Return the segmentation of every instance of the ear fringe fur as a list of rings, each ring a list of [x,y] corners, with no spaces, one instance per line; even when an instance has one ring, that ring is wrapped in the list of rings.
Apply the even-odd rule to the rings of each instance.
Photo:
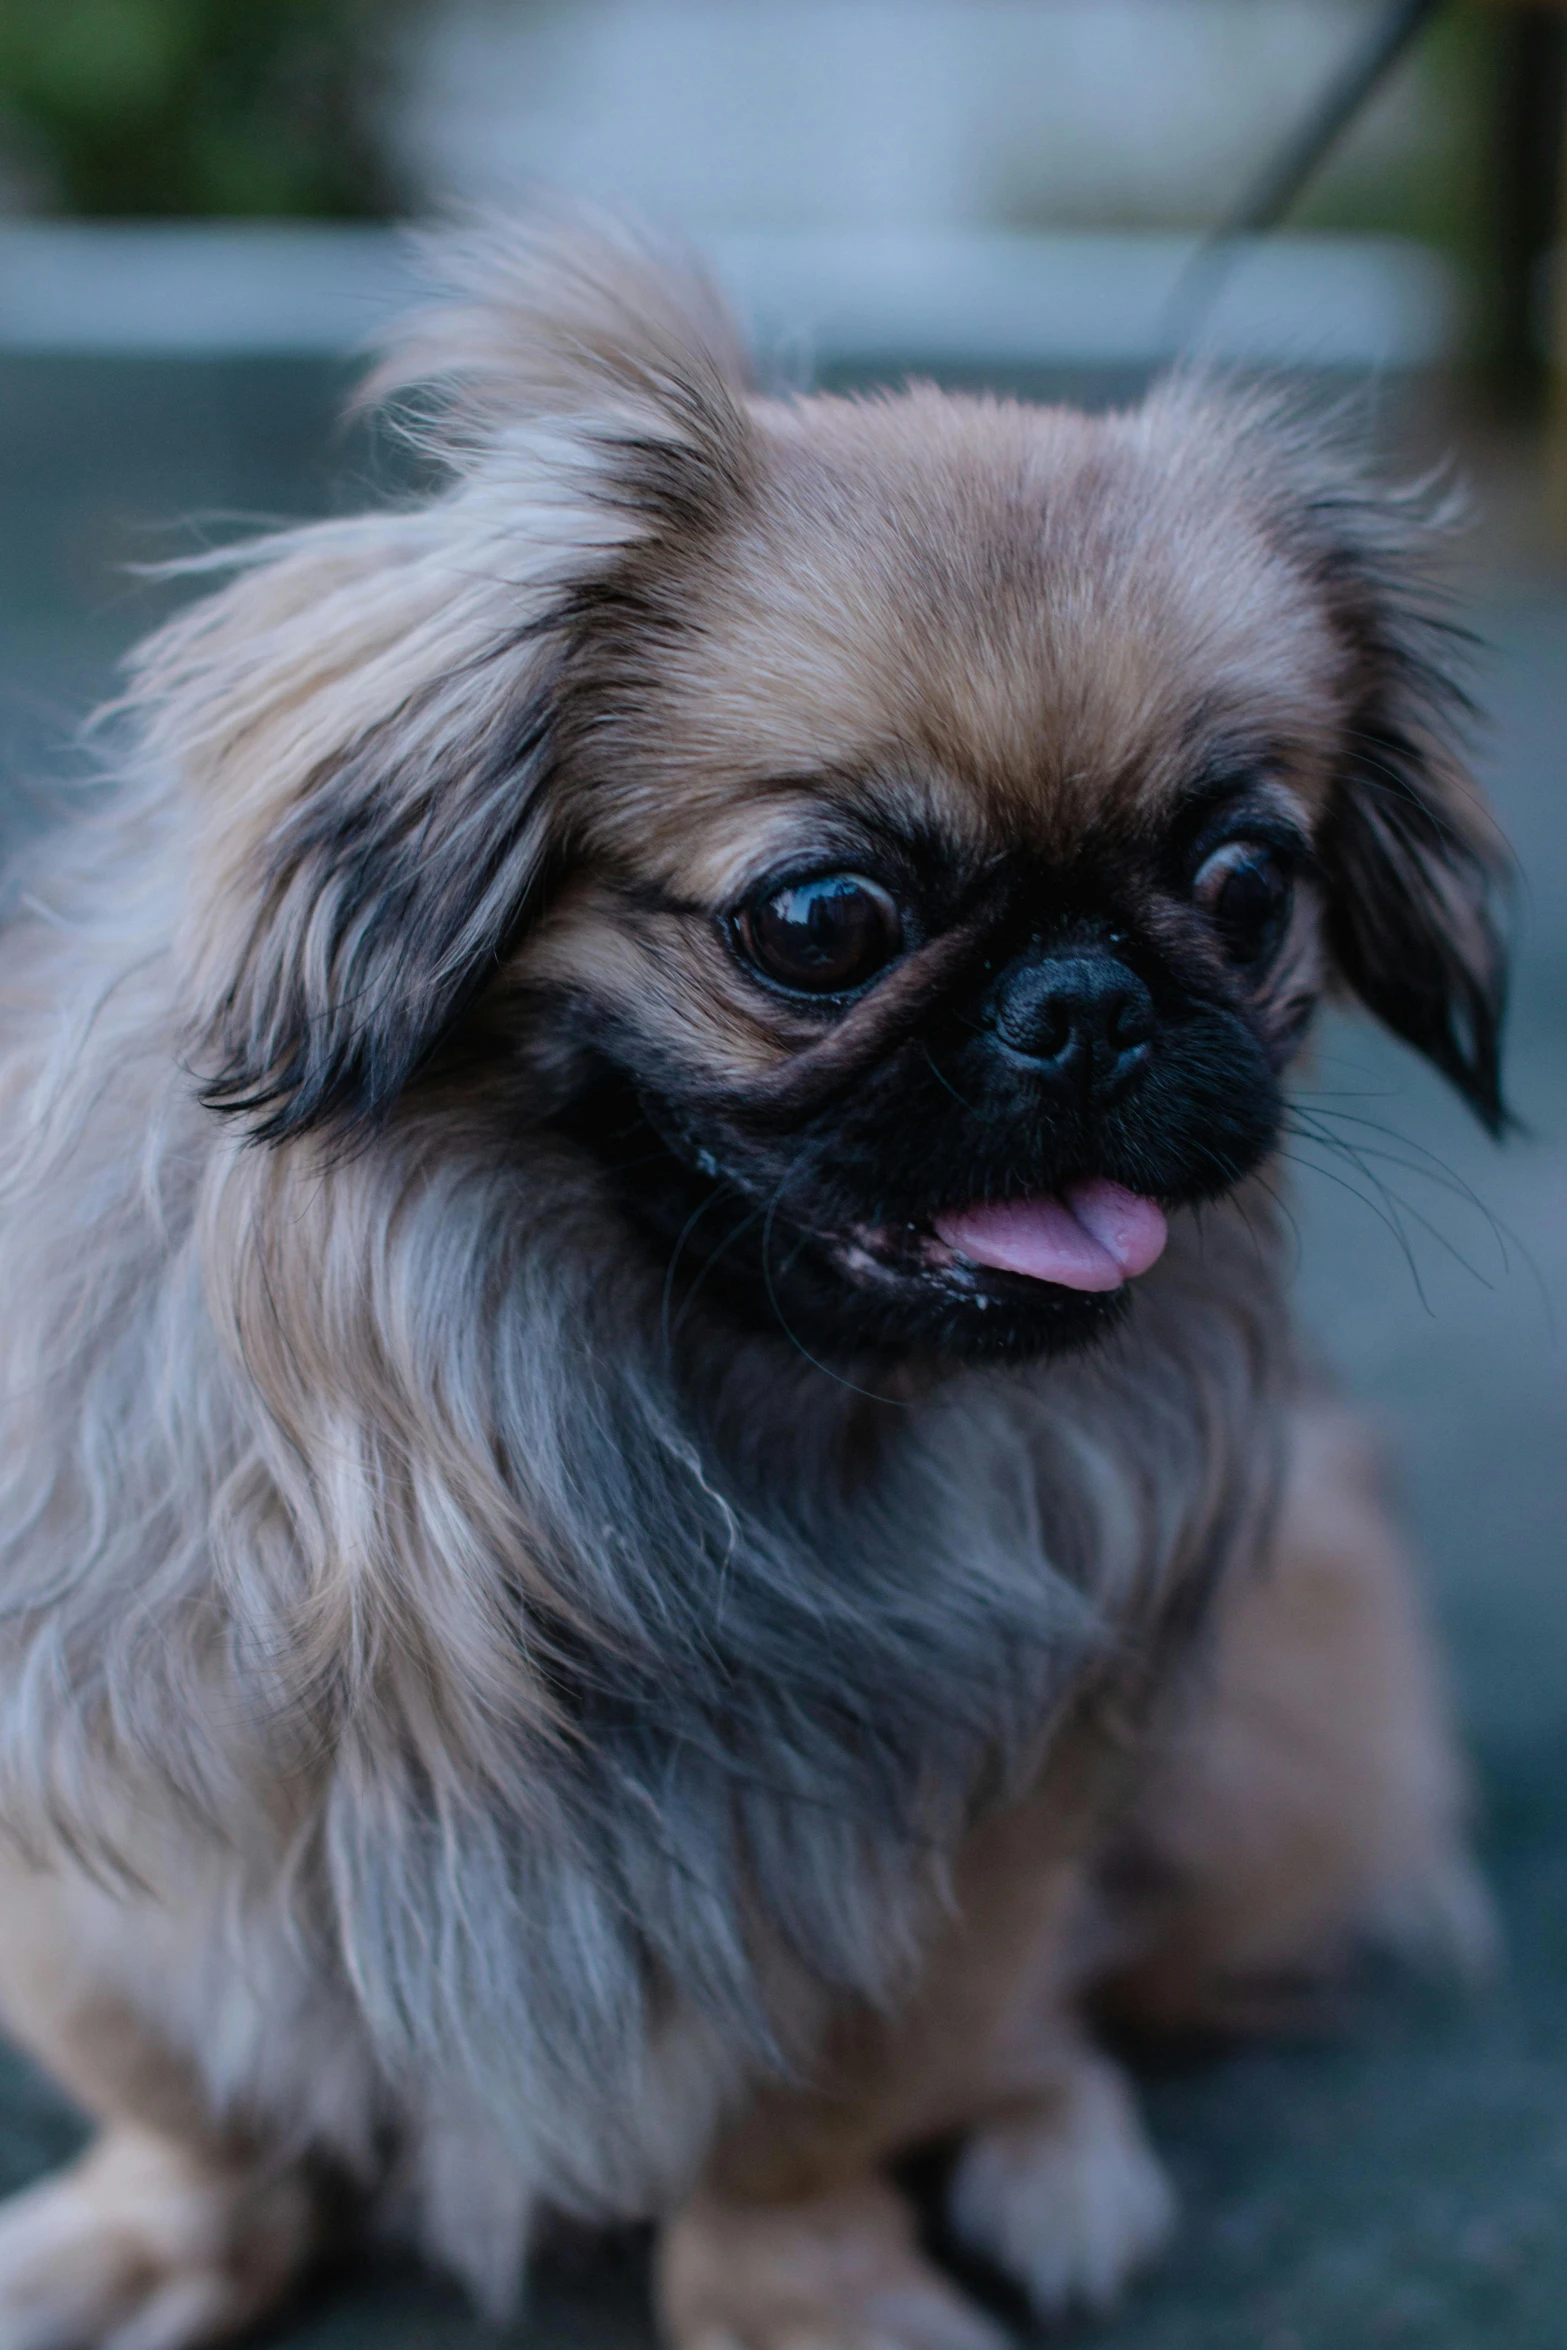
[[[1431,561],[1434,542],[1461,520],[1462,500],[1437,474],[1391,489],[1373,478],[1361,436],[1344,420],[1338,429],[1283,390],[1231,389],[1226,464],[1249,479],[1269,530],[1323,597],[1348,657],[1350,695],[1341,765],[1318,845],[1329,888],[1328,934],[1340,980],[1379,1020],[1441,1070],[1492,1134],[1511,1123],[1502,1093],[1501,1040],[1508,974],[1503,912],[1509,869],[1504,843],[1468,770],[1464,735],[1473,709],[1460,672],[1470,641],[1450,609]],[[1173,378],[1149,404],[1209,414],[1226,389],[1194,374]]]
[[[745,363],[735,326],[702,276],[607,223],[486,224],[430,247],[452,299],[416,319],[369,387],[372,397],[397,398],[455,475],[445,491],[408,510],[310,526],[235,552],[229,587],[176,619],[138,655],[128,701],[151,759],[194,789],[197,857],[207,875],[184,949],[202,1014],[191,1047],[211,1106],[232,1109],[271,1140],[330,1121],[361,1128],[375,1119],[490,973],[535,896],[549,845],[543,793],[575,598],[662,529],[692,540],[746,476]]]

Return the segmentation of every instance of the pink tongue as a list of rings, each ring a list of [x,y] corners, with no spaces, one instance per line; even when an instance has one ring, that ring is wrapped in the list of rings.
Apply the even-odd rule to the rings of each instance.
[[[934,1219],[937,1237],[971,1262],[1082,1291],[1109,1291],[1148,1269],[1160,1255],[1167,1237],[1166,1219],[1158,1204],[1104,1179],[1091,1178],[1065,1186],[1064,1193],[956,1211]]]

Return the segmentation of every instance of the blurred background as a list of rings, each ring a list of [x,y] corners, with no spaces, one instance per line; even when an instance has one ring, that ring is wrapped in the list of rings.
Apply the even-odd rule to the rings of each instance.
[[[1567,7],[1459,0],[1434,8],[1276,231],[1191,263],[1393,13],[1386,0],[0,0],[0,846],[42,820],[49,790],[87,772],[79,726],[168,594],[135,569],[262,522],[326,511],[397,487],[397,452],[339,415],[366,347],[413,283],[400,223],[541,190],[630,205],[708,254],[782,382],[850,387],[917,374],[1096,404],[1130,397],[1183,344],[1245,370],[1281,371],[1359,425],[1395,471],[1445,463],[1470,486],[1470,524],[1450,550],[1459,614],[1473,631],[1478,762],[1516,848],[1520,953],[1512,1064],[1522,1133],[1498,1153],[1408,1056],[1354,1022],[1336,1022],[1301,1090],[1321,1142],[1299,1145],[1297,1213],[1303,1305],[1324,1353],[1377,1417],[1428,1572],[1476,1765],[1482,1839],[1508,1936],[1503,1973],[1476,1999],[1393,1981],[1370,1989],[1335,2038],[1166,2063],[1147,2077],[1155,2130],[1186,2194],[1187,2229],[1173,2258],[1095,2338],[1117,2350],[1561,2347],[1567,2266],[1567,698]],[[292,2345],[477,2345],[481,2333],[436,2283],[374,2267],[333,2279],[285,2332]],[[554,2256],[523,2331],[544,2345],[647,2341],[641,2243]],[[0,2064],[0,2185],[17,2183],[74,2143],[74,2119],[22,2066]]]

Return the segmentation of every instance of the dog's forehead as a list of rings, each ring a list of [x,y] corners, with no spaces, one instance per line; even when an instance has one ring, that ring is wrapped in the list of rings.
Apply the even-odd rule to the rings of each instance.
[[[1147,420],[957,400],[932,392],[872,402],[814,401],[760,412],[761,468],[756,496],[683,578],[638,767],[658,787],[638,812],[691,856],[700,825],[712,860],[740,850],[750,820],[818,780],[843,806],[860,778],[895,776],[938,825],[992,844],[1031,838],[1049,854],[1065,854],[1088,827],[1149,812],[1187,783],[1206,737],[1291,747],[1303,771],[1333,724],[1342,658],[1309,581],[1225,475],[1222,453],[1191,430],[1162,440]]]

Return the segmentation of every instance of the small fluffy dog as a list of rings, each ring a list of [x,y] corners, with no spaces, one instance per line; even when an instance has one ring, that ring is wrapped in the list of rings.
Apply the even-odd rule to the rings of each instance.
[[[704,283],[617,231],[477,232],[389,374],[446,470],[425,501],[267,539],[140,654],[127,707],[127,774],[112,812],[54,838],[0,946],[0,2014],[103,2127],[84,2159],[0,2212],[2,2350],[178,2350],[251,2322],[288,2288],[348,2205],[506,2307],[548,2215],[657,2218],[662,2319],[674,2343],[980,2349],[995,2332],[926,2259],[885,2165],[906,2147],[949,2140],[953,2226],[1048,2310],[1106,2300],[1167,2229],[1169,2192],[1081,2003],[1111,1976],[1123,2011],[1169,2023],[1259,2009],[1365,1932],[1478,1933],[1456,1765],[1408,1585],[1356,1438],[1314,1386],[1291,1334],[1275,1195],[1285,1073],[1325,987],[1351,991],[1499,1122],[1494,852],[1454,749],[1440,633],[1406,576],[1409,517],[1270,400],[1177,384],[1108,417],[914,391],[876,399],[764,398]]]

